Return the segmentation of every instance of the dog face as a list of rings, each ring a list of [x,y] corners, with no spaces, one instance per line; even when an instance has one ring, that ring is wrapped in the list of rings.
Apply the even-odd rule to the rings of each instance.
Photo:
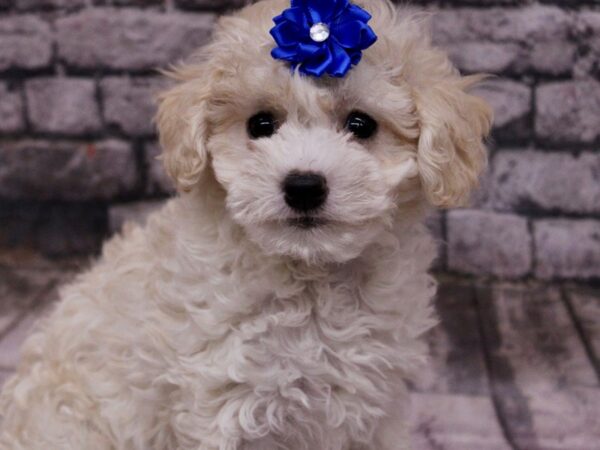
[[[269,56],[274,44],[269,34],[272,18],[289,5],[283,0],[265,0],[220,21],[213,43],[201,51],[194,61],[172,73],[181,82],[162,96],[158,118],[166,168],[182,191],[195,189],[202,180],[212,180],[224,189],[227,212],[266,253],[286,255],[308,261],[345,261],[355,257],[384,230],[399,220],[413,220],[424,203],[448,207],[464,202],[486,160],[482,138],[489,130],[491,115],[485,103],[465,91],[478,79],[461,77],[439,50],[433,49],[415,17],[405,17],[384,0],[356,2],[373,14],[372,26],[380,40],[364,54],[364,60],[343,79],[317,79],[293,73],[289,66]]]

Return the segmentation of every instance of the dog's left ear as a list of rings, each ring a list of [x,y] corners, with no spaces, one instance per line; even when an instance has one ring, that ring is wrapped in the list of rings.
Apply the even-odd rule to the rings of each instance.
[[[421,89],[415,94],[421,125],[417,159],[422,183],[425,194],[431,204],[441,207],[461,206],[465,204],[487,162],[487,152],[483,141],[490,130],[493,112],[484,100],[467,92],[471,87],[483,78],[479,76],[462,77],[456,75],[444,80],[438,81],[435,85]]]
[[[159,96],[159,106],[156,121],[163,150],[162,158],[166,171],[173,180],[179,190],[188,191],[198,183],[208,163],[208,153],[206,149],[207,131],[207,119],[206,115],[207,105],[210,94],[210,81],[206,68],[201,66],[196,67],[188,66],[165,74],[177,81],[177,85]]]

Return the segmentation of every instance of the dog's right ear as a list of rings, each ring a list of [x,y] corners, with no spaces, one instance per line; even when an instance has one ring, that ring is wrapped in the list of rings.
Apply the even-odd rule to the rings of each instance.
[[[210,88],[209,75],[203,66],[188,67],[190,66],[168,72],[165,74],[179,83],[158,97],[159,105],[156,121],[163,150],[162,159],[167,173],[174,181],[178,189],[184,191],[189,191],[198,183],[207,166],[208,156],[206,148],[207,132],[207,119],[206,114]]]

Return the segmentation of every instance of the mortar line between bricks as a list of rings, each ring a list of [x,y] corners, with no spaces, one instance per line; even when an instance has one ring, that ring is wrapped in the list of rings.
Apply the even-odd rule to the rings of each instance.
[[[148,190],[149,182],[149,173],[150,169],[148,166],[146,159],[146,145],[142,139],[137,138],[132,141],[132,145],[136,162],[136,168],[138,173],[139,183],[138,189],[142,193],[139,195],[145,199],[148,198],[146,191]]]
[[[531,148],[537,148],[536,124],[538,116],[537,105],[538,89],[540,84],[540,80],[536,77],[531,80],[530,89],[531,94],[530,97],[530,114],[528,119],[529,133],[529,141]]]
[[[538,261],[537,256],[538,251],[536,243],[535,232],[535,225],[533,220],[531,217],[527,217],[527,229],[530,236],[530,247],[531,263],[529,272],[531,277],[534,277],[537,272]]]
[[[102,130],[107,130],[107,122],[105,118],[105,105],[106,99],[101,85],[103,78],[102,76],[96,74],[93,78],[94,84],[94,99],[96,104]]]
[[[29,106],[27,97],[26,86],[26,80],[20,80],[20,92],[22,104],[23,133],[30,136],[32,128],[31,123],[29,117]]]
[[[600,383],[600,362],[599,355],[595,353],[594,349],[588,339],[582,324],[573,306],[569,296],[566,291],[564,284],[559,285],[560,298],[566,309],[570,319],[577,333],[577,335],[584,349],[586,355],[590,363],[594,370],[598,382]]]
[[[442,241],[441,245],[444,247],[442,251],[438,249],[438,253],[441,253],[441,261],[440,262],[443,270],[448,271],[448,224],[447,226],[448,218],[448,210],[442,210],[441,213],[441,219],[440,217],[441,227]]]
[[[473,285],[471,285],[473,305],[476,313],[477,325],[477,330],[481,343],[482,353],[486,377],[488,381],[489,389],[489,394],[500,429],[505,440],[509,447],[513,450],[526,450],[519,447],[511,433],[509,425],[502,412],[496,393],[495,383],[492,371],[491,353],[487,342],[483,324],[483,316],[481,310],[481,300],[479,296],[478,289]],[[491,290],[492,285],[488,286]]]

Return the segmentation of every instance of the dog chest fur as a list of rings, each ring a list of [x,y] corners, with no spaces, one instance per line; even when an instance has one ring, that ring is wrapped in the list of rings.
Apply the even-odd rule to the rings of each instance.
[[[386,407],[401,386],[403,376],[417,368],[425,351],[416,338],[432,325],[430,300],[434,286],[426,271],[433,254],[433,247],[423,231],[417,226],[385,235],[357,260],[347,264],[312,267],[282,259],[267,258],[252,245],[236,242],[234,225],[213,243],[217,246],[208,266],[196,267],[196,274],[182,268],[173,273],[149,277],[156,280],[168,279],[173,286],[195,279],[180,299],[168,294],[170,319],[177,322],[179,317],[185,322],[173,327],[172,346],[178,354],[167,381],[181,389],[181,433],[193,442],[215,429],[231,437],[232,442],[258,440],[266,435],[285,436],[289,448],[343,448],[349,438],[367,443],[378,419],[386,414]],[[214,264],[217,255],[224,255],[221,264]],[[189,239],[211,240],[204,234]],[[339,444],[322,440],[340,439]],[[207,242],[202,242],[198,248],[206,248]]]

